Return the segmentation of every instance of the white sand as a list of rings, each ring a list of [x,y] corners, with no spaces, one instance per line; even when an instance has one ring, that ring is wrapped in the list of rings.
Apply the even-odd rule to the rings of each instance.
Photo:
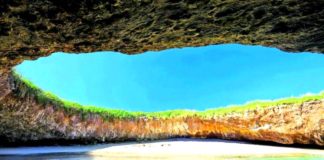
[[[197,157],[242,156],[253,156],[276,155],[315,155],[324,156],[324,150],[320,149],[304,149],[300,148],[286,147],[263,145],[245,143],[241,142],[220,140],[203,140],[181,139],[177,139],[173,140],[159,141],[154,142],[140,143],[133,142],[101,145],[83,146],[68,146],[38,147],[3,148],[0,148],[0,155],[21,155],[65,153],[63,154],[72,153],[77,153],[86,152],[88,156],[99,157],[107,156],[116,158],[127,157],[135,158],[136,157],[158,157],[162,158],[166,156],[184,156],[190,159]]]

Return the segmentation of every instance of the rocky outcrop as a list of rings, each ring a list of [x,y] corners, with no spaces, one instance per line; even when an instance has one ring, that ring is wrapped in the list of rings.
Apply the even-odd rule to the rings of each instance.
[[[224,0],[181,0],[177,1],[171,0],[95,0],[32,0],[28,1],[18,0],[0,0],[0,65],[15,65],[26,59],[33,59],[44,56],[56,51],[75,52],[86,52],[102,50],[113,50],[131,54],[151,50],[160,50],[168,48],[190,46],[198,46],[222,43],[238,43],[271,46],[290,51],[301,51],[324,52],[324,33],[323,29],[324,21],[324,1],[304,0],[252,0],[246,1]]]
[[[1,101],[0,110],[0,140],[2,145],[19,145],[31,143],[46,142],[47,145],[62,142],[84,143],[105,142],[132,140],[146,140],[161,139],[175,137],[219,138],[227,139],[246,140],[269,141],[284,144],[315,144],[324,146],[324,100],[311,101],[300,104],[291,104],[275,106],[270,106],[265,109],[250,110],[243,113],[235,113],[224,116],[205,117],[197,116],[179,117],[165,119],[140,117],[135,119],[129,118],[119,119],[117,118],[108,120],[95,113],[89,113],[85,118],[80,111],[76,111],[71,114],[64,109],[49,102],[44,104],[37,102],[35,95],[29,94],[25,85],[18,80],[14,80],[14,78],[9,78],[12,88],[12,92],[4,97]]]
[[[71,115],[54,105],[49,104],[43,105],[36,102],[35,97],[24,92],[24,87],[17,85],[11,75],[11,68],[25,60],[47,56],[56,51],[75,52],[87,52],[103,50],[113,50],[131,54],[138,53],[149,50],[160,50],[168,48],[190,46],[198,46],[222,43],[232,43],[255,44],[275,47],[289,51],[307,51],[324,53],[324,33],[323,29],[324,21],[324,1],[303,0],[251,0],[247,1],[223,0],[201,0],[197,1],[187,0],[129,0],[125,1],[117,0],[32,0],[28,1],[18,0],[0,0],[0,133],[1,143],[12,142],[40,141],[45,139],[56,140],[65,140],[114,141],[136,139],[151,139],[183,136],[198,137],[216,137],[234,139],[245,139],[277,142],[287,144],[295,143],[323,145],[323,101],[308,102],[301,105],[271,106],[265,110],[250,111],[243,114],[209,118],[190,117],[174,119],[117,119],[105,122],[100,116],[94,114],[86,119],[81,119],[78,114]]]

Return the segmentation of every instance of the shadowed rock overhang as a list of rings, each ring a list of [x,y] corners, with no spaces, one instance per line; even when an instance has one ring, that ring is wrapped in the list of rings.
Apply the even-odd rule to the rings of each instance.
[[[33,59],[48,55],[56,51],[75,52],[88,52],[106,50],[112,50],[130,54],[138,53],[149,50],[160,50],[169,48],[189,46],[199,46],[211,44],[230,43],[255,44],[276,47],[284,50],[298,52],[302,51],[319,52],[324,52],[324,9],[324,1],[302,0],[251,0],[247,1],[219,0],[201,0],[197,1],[189,0],[129,0],[125,1],[115,0],[33,0],[29,1],[19,0],[0,0],[0,65],[11,67],[20,63],[25,59]]]

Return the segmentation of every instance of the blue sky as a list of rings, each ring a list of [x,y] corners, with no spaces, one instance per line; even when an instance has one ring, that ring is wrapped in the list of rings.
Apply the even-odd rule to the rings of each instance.
[[[173,109],[192,109],[201,110],[234,104],[242,104],[248,101],[259,99],[273,99],[300,95],[311,92],[317,93],[324,89],[324,55],[300,53],[297,54],[286,53],[277,49],[258,46],[249,46],[234,44],[226,44],[192,48],[170,49],[158,52],[149,52],[131,56],[114,52],[97,52],[90,54],[71,54],[57,53],[45,58],[41,58],[36,61],[26,61],[17,67],[17,71],[40,87],[44,90],[50,91],[64,99],[77,102],[81,104],[136,111],[159,111]]]

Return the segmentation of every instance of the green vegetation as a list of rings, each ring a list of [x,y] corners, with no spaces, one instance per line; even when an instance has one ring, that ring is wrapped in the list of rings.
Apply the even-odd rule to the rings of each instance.
[[[151,118],[164,118],[183,117],[194,116],[205,117],[222,116],[227,114],[238,113],[242,113],[248,110],[261,109],[266,107],[282,105],[287,104],[300,104],[308,101],[324,99],[324,91],[316,95],[305,95],[301,97],[294,97],[275,100],[261,101],[257,101],[249,102],[243,105],[232,105],[230,106],[202,111],[186,110],[173,110],[158,112],[133,112],[121,110],[102,108],[104,107],[88,106],[83,106],[77,103],[72,102],[60,99],[60,98],[49,92],[46,92],[40,89],[30,81],[22,77],[16,73],[13,73],[13,76],[19,89],[17,94],[21,96],[29,95],[33,95],[38,103],[45,104],[52,104],[58,108],[58,109],[62,109],[71,114],[80,114],[84,118],[92,114],[98,114],[105,119],[112,119],[116,118],[133,119],[140,117]]]

